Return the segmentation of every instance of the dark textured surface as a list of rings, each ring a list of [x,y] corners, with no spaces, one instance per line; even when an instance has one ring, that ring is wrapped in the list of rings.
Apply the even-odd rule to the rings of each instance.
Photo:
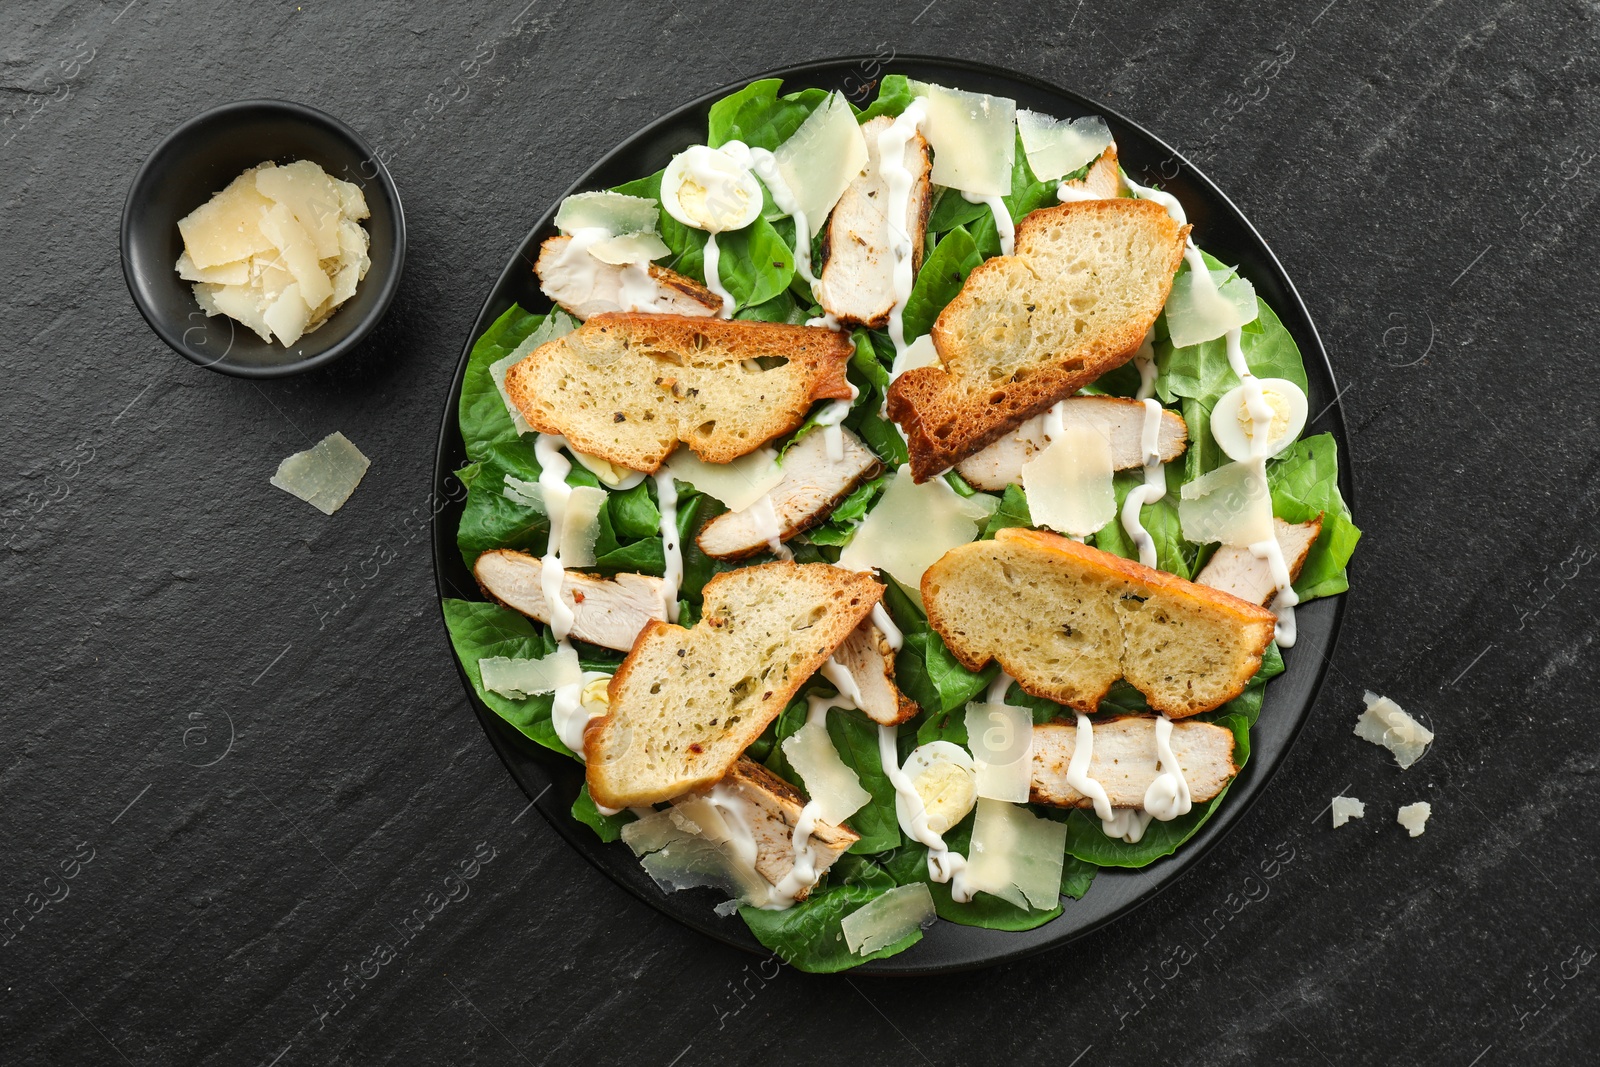
[[[5,719],[0,768],[2,1060],[7,1064],[680,1062],[1437,1063],[1584,1063],[1600,1034],[1595,832],[1583,802],[1595,787],[1596,429],[1586,328],[1596,286],[1579,263],[1594,235],[1597,17],[1581,4],[1398,3],[1071,5],[1052,11],[942,1],[754,15],[733,7],[497,5],[212,4],[8,3],[0,13],[0,367],[4,367]],[[972,976],[891,982],[776,972],[664,920],[594,872],[531,814],[467,711],[437,617],[425,535],[436,415],[466,331],[510,247],[592,157],[664,109],[734,78],[798,59],[881,48],[988,59],[1102,98],[1192,155],[1252,218],[1302,288],[1344,384],[1364,529],[1343,639],[1314,719],[1251,816],[1172,890],[1122,924],[1053,954]],[[411,228],[406,279],[388,318],[362,350],[326,371],[276,384],[229,380],[187,364],[151,335],[130,304],[116,259],[116,221],[128,179],[150,148],[182,119],[218,101],[277,94],[325,106],[389,153]],[[339,428],[375,461],[347,508],[329,520],[266,483],[279,458]],[[1439,732],[1435,750],[1407,773],[1349,734],[1364,686],[1391,694]],[[1340,790],[1368,801],[1368,818],[1333,833],[1321,809]],[[1392,823],[1396,805],[1432,801],[1429,832],[1415,841]]]

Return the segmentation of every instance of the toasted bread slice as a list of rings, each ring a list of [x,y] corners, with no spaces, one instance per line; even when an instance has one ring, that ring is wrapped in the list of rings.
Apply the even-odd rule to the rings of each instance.
[[[876,456],[850,431],[842,429],[843,456],[838,462],[829,458],[825,430],[813,430],[787,450],[782,459],[782,478],[764,499],[738,512],[724,512],[706,525],[696,539],[704,553],[717,559],[742,559],[767,550],[769,525],[759,512],[770,506],[782,542],[824,520],[861,481],[874,475],[882,467]]]
[[[586,261],[576,268],[563,255],[573,238],[556,235],[542,242],[535,270],[544,293],[575,317],[583,321],[598,314],[624,311],[624,266],[605,263],[583,254]],[[699,282],[666,268],[652,264],[648,268],[656,312],[708,318],[717,315],[722,306],[721,298]]]
[[[873,721],[882,725],[895,725],[912,719],[920,709],[916,703],[899,690],[895,683],[895,655],[882,632],[869,619],[859,624],[834,652],[834,659],[849,673],[859,692],[858,707]]]
[[[895,301],[893,241],[908,241],[911,248],[913,278],[921,266],[925,248],[924,234],[932,204],[931,155],[927,141],[918,133],[907,140],[902,161],[913,178],[904,219],[888,220],[889,183],[880,170],[879,135],[895,121],[882,115],[861,126],[868,150],[868,162],[862,173],[849,185],[832,212],[823,233],[821,255],[822,269],[814,293],[819,304],[842,323],[878,329],[887,325]]]
[[[1017,528],[998,531],[994,540],[974,542],[951,550],[926,572],[920,586],[930,624],[962,665],[976,672],[996,658],[1028,693],[1086,712],[1094,711],[1113,683],[1122,677],[1141,692],[1152,708],[1174,718],[1210,711],[1238,695],[1259,669],[1263,652],[1274,635],[1275,617],[1262,607],[1051,533]]]
[[[595,801],[610,807],[629,807],[658,802],[717,782],[880,599],[884,588],[869,576],[823,564],[768,563],[717,575],[704,587],[702,618],[692,630],[659,622],[648,623],[609,685],[608,713],[589,722],[585,732],[588,784]]]
[[[506,391],[531,427],[538,432],[564,435],[576,449],[634,470],[654,473],[681,440],[705,461],[724,464],[801,425],[814,399],[851,397],[844,367],[854,348],[848,336],[826,329],[771,323],[648,313],[595,315],[573,332],[544,344],[507,371]]]
[[[1145,793],[1158,773],[1154,716],[1126,716],[1095,722],[1089,775],[1104,788],[1113,807],[1143,807]],[[1228,729],[1208,722],[1188,721],[1175,723],[1170,743],[1195,804],[1213,799],[1238,771],[1233,762],[1234,734]],[[1092,808],[1092,801],[1067,783],[1067,771],[1076,748],[1076,724],[1057,721],[1033,727],[1031,801],[1062,807]]]
[[[741,756],[718,785],[736,795],[746,803],[747,828],[756,845],[755,870],[769,883],[778,886],[792,870],[794,857],[793,832],[807,799],[801,791],[760,764]],[[817,819],[809,837],[817,879],[859,839],[859,835],[848,828]],[[689,796],[705,796],[718,786],[711,786]],[[803,887],[795,898],[804,899],[811,887]],[[679,805],[684,798],[675,798],[674,804]]]
[[[563,573],[561,596],[573,613],[571,636],[579,640],[622,651],[630,650],[642,629],[652,620],[665,620],[662,579],[642,574],[620,574],[611,580],[567,570]],[[490,550],[480,555],[474,565],[474,575],[486,596],[540,622],[549,623],[551,612],[542,587],[543,559],[515,550]]]
[[[1063,427],[1079,425],[1094,429],[1110,442],[1114,470],[1126,469],[1143,465],[1142,435],[1146,409],[1142,401],[1106,396],[1078,396],[1062,401]],[[1046,415],[1036,416],[956,465],[957,472],[974,488],[997,491],[1021,482],[1021,467],[1049,444],[1045,429]],[[1187,426],[1176,412],[1163,410],[1156,443],[1163,463],[1175,459],[1187,449]]]
[[[913,476],[920,483],[957,463],[1095,379],[1131,359],[1164,306],[1189,233],[1154,202],[1123,198],[1066,203],[1032,212],[1018,225],[1014,255],[991,258],[976,267],[931,331],[942,365],[909,370],[890,385],[887,411],[908,436]]]
[[[1247,548],[1223,545],[1219,547],[1195,579],[1197,583],[1224,591],[1249,602],[1269,607],[1276,598],[1277,590],[1268,561],[1257,557]],[[1323,519],[1320,515],[1315,519],[1301,524],[1291,524],[1280,518],[1274,518],[1274,532],[1289,569],[1291,582],[1297,579],[1310,550],[1320,534]]]

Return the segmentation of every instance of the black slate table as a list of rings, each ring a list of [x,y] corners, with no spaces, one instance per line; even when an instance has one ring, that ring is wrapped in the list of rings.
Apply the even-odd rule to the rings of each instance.
[[[8,2],[0,11],[0,385],[4,732],[0,734],[0,1061],[8,1064],[619,1063],[1443,1064],[1591,1063],[1600,1033],[1596,841],[1597,442],[1593,337],[1597,15],[1585,4],[1308,0],[1238,9],[1227,3],[1000,5],[952,1],[788,7],[702,3],[203,4],[185,0]],[[1343,636],[1310,725],[1251,815],[1174,888],[1120,924],[1059,951],[983,973],[902,981],[806,976],[743,956],[666,921],[588,867],[526,805],[468,711],[439,621],[425,534],[435,433],[450,375],[481,300],[523,232],[596,154],[663,111],[729,81],[810,57],[892,51],[948,54],[1007,65],[1106,101],[1189,154],[1243,207],[1286,264],[1320,325],[1345,392],[1363,528]],[[217,102],[259,96],[298,98],[336,113],[388,152],[411,224],[407,276],[386,322],[353,357],[308,377],[257,384],[207,373],[166,350],[133,310],[117,265],[116,223],[129,178],[153,145],[181,120]],[[330,519],[267,484],[279,459],[338,429],[374,460],[351,503]],[[1437,730],[1433,751],[1407,773],[1351,734],[1364,687],[1390,695]],[[1365,799],[1368,818],[1333,832],[1326,807],[1339,792]],[[1434,817],[1417,840],[1393,823],[1397,805],[1427,799]]]

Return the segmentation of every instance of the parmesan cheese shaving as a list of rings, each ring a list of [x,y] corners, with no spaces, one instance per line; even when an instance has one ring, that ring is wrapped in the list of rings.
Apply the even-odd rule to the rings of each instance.
[[[1039,181],[1057,180],[1096,160],[1114,141],[1105,120],[1099,116],[1090,116],[1074,120],[1057,119],[1045,114],[1022,109],[1016,112],[1016,121],[1030,169]]]
[[[370,461],[341,433],[336,431],[320,441],[309,450],[296,453],[284,459],[271,479],[271,484],[311,504],[326,515],[332,515],[348,500],[370,466]]]
[[[761,448],[726,464],[710,464],[702,460],[686,447],[679,447],[669,457],[664,464],[676,479],[687,483],[724,504],[731,512],[743,511],[769,493],[782,480],[782,470],[777,461],[777,453],[769,448]]]
[[[1067,824],[1034,816],[1026,807],[993,799],[979,799],[964,882],[969,889],[986,892],[1024,908],[1046,910],[1057,906],[1067,831]]]
[[[1178,508],[1179,521],[1185,538],[1197,544],[1220,543],[1233,546],[1245,547],[1275,538],[1271,500],[1264,483],[1247,461],[1226,464],[1182,486]]]
[[[940,477],[917,485],[906,468],[893,473],[877,506],[870,512],[840,556],[838,566],[854,570],[882,569],[910,589],[919,588],[923,573],[950,549],[972,541],[999,501],[982,492],[963,499]]]
[[[1337,829],[1353,818],[1364,818],[1365,803],[1355,798],[1336,796],[1332,799],[1331,808],[1333,827]]]
[[[1255,320],[1258,314],[1257,298],[1252,283],[1240,276],[1229,277],[1230,271],[1210,270],[1204,280],[1192,269],[1175,276],[1165,311],[1170,340],[1175,347],[1185,347],[1220,338],[1230,330],[1239,328]]]
[[[506,473],[503,477],[503,487],[502,496],[520,506],[530,508],[542,513],[547,513],[543,495],[543,488],[536,482],[531,482]]]
[[[559,542],[561,563],[567,567],[586,567],[596,565],[595,547],[599,530],[599,512],[608,497],[605,490],[589,486],[571,488],[562,516],[562,534]]]
[[[269,161],[250,169],[178,223],[185,247],[174,266],[181,278],[192,283],[197,304],[209,315],[225,315],[250,328],[265,341],[291,346],[316,329],[353,295],[370,267],[369,237],[358,221],[370,214],[360,187],[330,177],[317,164],[304,160],[279,167]]]
[[[867,146],[854,112],[842,94],[832,93],[825,104],[815,109],[794,133],[773,151],[773,160],[794,201],[794,207],[803,213],[812,227],[819,226],[827,217],[847,187],[864,169],[868,160]]]
[[[656,231],[659,217],[656,200],[607,191],[577,193],[564,199],[557,211],[554,224],[564,233],[571,234],[581,229],[600,228],[613,236]]]
[[[184,240],[184,249],[196,267],[207,268],[248,259],[258,253],[272,250],[272,245],[259,227],[259,218],[273,203],[257,191],[256,175],[261,169],[274,167],[271,161],[245,171],[209,200],[178,222],[179,231]]]
[[[342,208],[340,193],[335,188],[329,175],[316,163],[308,161],[297,161],[284,165],[257,169],[255,179],[257,191],[290,212],[312,241],[317,259],[337,257],[340,251],[339,230]]]
[[[332,283],[321,267],[316,247],[309,235],[285,204],[276,204],[262,215],[259,223],[261,230],[279,251],[283,266],[300,285],[307,303],[314,307],[332,294]]]
[[[668,892],[702,886],[719,889],[740,903],[760,905],[771,900],[771,886],[749,864],[739,859],[730,843],[713,840],[702,831],[718,829],[703,809],[675,807],[666,811],[653,811],[622,827],[621,838],[641,860],[641,866],[662,889]]]
[[[646,266],[652,261],[669,255],[671,250],[656,233],[632,233],[606,238],[588,246],[589,253],[602,262],[613,265],[631,265]]]
[[[857,773],[842,761],[828,733],[825,721],[819,720],[808,722],[782,743],[782,750],[790,763],[803,779],[807,794],[817,805],[820,819],[839,825],[872,800],[871,794],[862,787]]]
[[[912,82],[913,91],[925,98],[926,122],[923,131],[934,153],[931,180],[936,184],[979,196],[1005,196],[1011,193],[1011,174],[1016,143],[1015,100],[963,91],[936,85]]]
[[[1021,476],[1033,523],[1070,536],[1084,537],[1099,530],[1116,516],[1114,465],[1110,443],[1100,431],[1090,426],[1076,424],[1064,428],[1059,437],[1021,467]]]
[[[251,273],[251,265],[248,259],[225,263],[207,268],[201,268],[196,265],[188,252],[184,251],[180,255],[176,265],[176,269],[181,279],[194,282],[201,282],[220,285],[240,285],[248,283]]]
[[[560,687],[578,683],[581,679],[582,671],[576,651],[569,645],[563,645],[555,653],[539,659],[488,657],[479,660],[478,665],[485,688],[513,699],[525,699],[531,696],[553,692]]]
[[[933,900],[925,882],[918,881],[908,885],[896,887],[875,898],[843,919],[840,926],[851,953],[865,956],[901,941],[933,922],[937,917]]]
[[[1033,718],[1030,710],[1002,703],[973,703],[966,706],[965,723],[976,774],[977,797],[1025,804],[1029,799],[1032,776],[1032,758]]]
[[[1411,716],[1392,700],[1368,691],[1362,696],[1367,708],[1358,719],[1354,733],[1362,739],[1389,749],[1402,769],[1408,768],[1422,757],[1435,735]]]
[[[1424,832],[1425,825],[1431,815],[1431,805],[1427,802],[1418,802],[1399,808],[1397,815],[1397,823],[1408,830],[1411,837],[1421,836]]]
[[[891,371],[891,381],[910,370],[928,366],[939,366],[942,362],[933,341],[931,334],[924,334],[908,344],[903,351],[896,354]]]

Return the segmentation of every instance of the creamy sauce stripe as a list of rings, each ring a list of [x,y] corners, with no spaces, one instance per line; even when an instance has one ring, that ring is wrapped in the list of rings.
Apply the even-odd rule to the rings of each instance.
[[[1243,384],[1245,406],[1252,420],[1251,453],[1246,463],[1252,484],[1252,492],[1270,496],[1265,466],[1270,446],[1270,428],[1274,414],[1258,380],[1249,367],[1242,350],[1242,331],[1236,327],[1225,333],[1227,354],[1231,367]],[[1277,618],[1274,636],[1281,647],[1293,647],[1297,634],[1294,606],[1300,601],[1290,582],[1288,566],[1277,539],[1273,537],[1247,546],[1254,556],[1267,561],[1276,591],[1272,606]],[[1180,226],[1187,223],[1186,213],[1175,196],[1140,184],[1125,176],[1128,187],[1137,196],[1160,204]],[[1197,285],[1209,286],[1216,296],[1216,283],[1198,248],[1190,237],[1183,254]]]

